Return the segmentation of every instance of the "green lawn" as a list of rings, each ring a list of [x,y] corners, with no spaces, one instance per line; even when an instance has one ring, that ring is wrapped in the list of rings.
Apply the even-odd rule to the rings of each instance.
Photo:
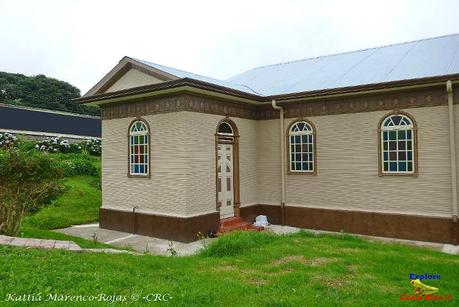
[[[67,240],[73,241],[83,248],[99,248],[112,247],[107,245],[52,231],[53,229],[64,228],[69,226],[94,222],[98,222],[98,211],[101,204],[101,193],[99,185],[99,178],[96,176],[77,176],[64,179],[67,190],[62,196],[51,205],[43,208],[37,212],[25,218],[21,225],[21,237],[26,237],[46,239]]]
[[[442,295],[452,294],[454,305],[459,298],[459,257],[420,248],[390,244],[372,243],[346,235],[315,235],[305,232],[282,236],[263,233],[234,233],[226,235],[215,241],[200,255],[189,257],[172,257],[94,254],[84,254],[53,250],[41,250],[10,247],[0,247],[0,297],[5,298],[8,293],[24,294],[41,292],[44,298],[50,293],[69,295],[88,295],[109,294],[125,296],[128,302],[132,303],[131,297],[136,295],[145,296],[151,293],[170,294],[172,298],[163,305],[180,306],[327,306],[335,305],[386,306],[411,304],[400,300],[400,294],[413,294],[408,277],[410,273],[428,273],[441,275],[441,280],[425,282],[439,288]]]
[[[67,227],[71,225],[89,223],[98,221],[98,211],[101,205],[101,192],[98,186],[98,178],[89,176],[77,176],[65,179],[65,183],[67,190],[62,196],[51,205],[43,208],[36,213],[24,219],[23,225],[41,229],[55,229]]]
[[[154,293],[169,294],[172,298],[162,305],[181,306],[328,306],[332,305],[389,306],[421,303],[400,301],[400,294],[414,294],[409,281],[409,274],[440,274],[442,279],[424,282],[439,288],[442,295],[451,294],[453,298],[453,306],[459,298],[459,257],[425,249],[392,244],[372,243],[347,235],[315,235],[304,231],[296,234],[280,236],[267,233],[232,233],[215,240],[199,255],[181,258],[171,257],[76,253],[58,250],[45,250],[0,246],[0,303],[4,301],[8,294],[41,294],[43,302],[49,294],[68,295],[119,295],[129,303],[135,305],[146,302],[142,297]],[[96,222],[101,199],[98,176],[78,176],[65,179],[68,191],[53,204],[24,219],[21,230],[21,236],[26,237],[72,240],[83,247],[106,247],[106,245],[57,233],[50,230],[77,224]],[[87,302],[70,303],[56,302],[57,306],[89,305]],[[136,295],[140,296],[139,301],[132,300]],[[18,307],[25,302],[17,302]],[[98,165],[100,160],[93,160]]]

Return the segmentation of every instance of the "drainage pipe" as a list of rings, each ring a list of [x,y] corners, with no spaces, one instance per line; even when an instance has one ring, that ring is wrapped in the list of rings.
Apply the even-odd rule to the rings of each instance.
[[[275,100],[273,98],[272,102],[272,106],[275,110],[279,110],[280,112],[280,143],[281,156],[280,154],[281,160],[281,215],[281,225],[285,225],[285,202],[286,196],[285,198],[286,193],[285,180],[285,151],[284,128],[284,111],[282,107],[277,105]]]
[[[457,222],[458,216],[458,210],[457,187],[457,182],[456,159],[455,131],[454,111],[453,98],[453,92],[452,83],[449,79],[446,84],[447,92],[448,105],[449,123],[449,134],[451,169],[452,191],[452,207],[453,215],[452,217],[454,222]]]

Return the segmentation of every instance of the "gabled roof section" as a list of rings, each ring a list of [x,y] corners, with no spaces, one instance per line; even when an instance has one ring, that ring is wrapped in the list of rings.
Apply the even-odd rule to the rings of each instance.
[[[366,85],[450,75],[459,73],[459,33],[445,36],[426,39],[374,48],[325,56],[259,67],[250,70],[235,76],[226,81],[246,85],[265,96],[280,95],[302,92],[306,92]]]
[[[178,77],[167,72],[145,64],[135,59],[125,56],[120,61],[112,70],[108,73],[93,87],[82,97],[86,97],[104,93],[106,92],[121,79],[133,70],[138,73],[142,74],[146,77],[151,77],[150,81],[144,79],[141,83],[135,84],[137,85],[132,84],[131,87],[141,86],[174,80],[178,79]],[[126,87],[121,89],[126,89]]]
[[[81,98],[74,100],[84,103],[124,97],[131,95],[167,90],[167,93],[191,88],[205,90],[207,94],[219,93],[231,97],[247,99],[253,102],[265,102],[271,99],[292,99],[368,91],[404,86],[426,84],[430,82],[442,82],[448,79],[459,80],[459,33],[444,36],[373,48],[265,66],[255,68],[224,81],[200,75],[147,61],[125,57],[109,73]]]
[[[179,78],[187,78],[205,82],[225,87],[247,93],[261,95],[258,93],[247,86],[236,82],[229,82],[216,79],[185,71],[157,64],[150,62],[136,59],[140,62],[153,68],[166,72]]]

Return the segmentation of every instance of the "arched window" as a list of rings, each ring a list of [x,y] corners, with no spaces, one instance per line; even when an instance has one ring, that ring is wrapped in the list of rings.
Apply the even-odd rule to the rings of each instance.
[[[380,174],[414,174],[417,168],[416,163],[416,152],[415,136],[416,130],[414,121],[407,114],[393,114],[386,117],[381,121],[380,128],[380,139],[381,143],[380,158]]]
[[[312,124],[304,120],[300,120],[291,124],[289,131],[289,171],[292,173],[315,173],[316,171],[315,135],[315,130]]]
[[[130,175],[137,176],[149,176],[149,130],[147,125],[144,121],[140,120],[135,120],[131,125],[129,129],[129,171]]]

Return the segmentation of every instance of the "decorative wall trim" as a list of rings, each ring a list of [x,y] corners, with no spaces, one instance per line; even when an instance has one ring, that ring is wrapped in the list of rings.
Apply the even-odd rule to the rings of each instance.
[[[274,110],[270,104],[261,104],[257,105],[232,102],[194,93],[176,93],[172,96],[165,96],[154,99],[101,106],[102,119],[110,119],[142,116],[182,111],[187,111],[258,120],[278,119],[278,111]],[[282,104],[285,111],[285,118],[296,118],[329,115],[402,109],[447,105],[446,91],[442,88],[420,89],[388,94],[367,95],[341,98],[307,100],[303,102],[287,103]],[[455,99],[454,103],[458,105],[459,99]]]
[[[459,223],[454,223],[451,218],[421,216],[370,212],[312,208],[291,206],[285,205],[285,225],[304,228],[340,232],[377,236],[432,242],[445,243],[459,245]],[[263,205],[263,204],[258,205],[240,208],[241,216],[248,222],[253,222],[256,216],[262,214],[268,216],[269,223],[280,224],[281,206]]]

